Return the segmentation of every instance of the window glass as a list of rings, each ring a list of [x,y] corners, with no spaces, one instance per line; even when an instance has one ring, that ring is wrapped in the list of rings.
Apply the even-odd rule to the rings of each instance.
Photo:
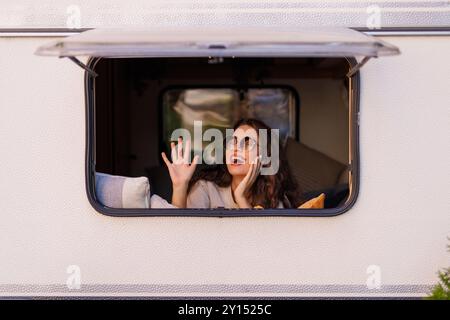
[[[219,88],[194,88],[190,89],[168,89],[163,95],[163,128],[165,148],[169,149],[171,133],[178,128],[184,128],[189,130],[194,137],[194,121],[202,121],[202,129],[217,128],[225,135],[225,128],[232,128],[234,123],[243,118],[253,118],[261,120],[271,127],[280,130],[280,137],[283,142],[289,137],[296,138],[295,115],[295,106],[296,102],[295,95],[290,89],[282,88],[255,88],[241,89]]]

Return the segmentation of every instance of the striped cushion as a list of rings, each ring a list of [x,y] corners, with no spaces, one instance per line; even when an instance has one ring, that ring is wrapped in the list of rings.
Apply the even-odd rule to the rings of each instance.
[[[129,177],[119,176],[96,172],[95,176],[96,186],[96,195],[99,202],[105,206],[113,208],[149,208],[150,198],[150,188],[148,178],[144,177]]]

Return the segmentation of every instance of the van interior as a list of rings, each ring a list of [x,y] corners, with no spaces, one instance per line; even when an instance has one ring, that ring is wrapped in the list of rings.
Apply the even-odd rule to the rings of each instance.
[[[290,168],[306,199],[325,193],[325,208],[335,208],[343,205],[349,196],[349,136],[351,113],[349,103],[349,80],[346,75],[350,67],[349,62],[344,58],[204,58],[102,58],[95,61],[95,71],[99,76],[95,78],[93,99],[94,117],[95,171],[131,177],[148,176],[152,193],[171,201],[171,183],[169,175],[160,155],[162,151],[169,152],[170,131],[179,127],[192,129],[193,120],[203,120],[203,130],[209,128],[232,128],[234,123],[241,118],[250,117],[262,120],[272,128],[280,129],[280,141],[285,148]]]

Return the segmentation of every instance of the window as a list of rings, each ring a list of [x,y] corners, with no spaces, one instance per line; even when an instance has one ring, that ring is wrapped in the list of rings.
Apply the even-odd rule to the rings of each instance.
[[[217,30],[206,36],[184,29],[177,32],[173,30],[94,30],[39,48],[38,54],[68,57],[86,70],[87,130],[86,180],[88,197],[92,205],[101,213],[118,216],[151,215],[231,216],[266,215],[289,216],[327,216],[340,214],[349,209],[355,201],[358,193],[358,136],[359,70],[370,58],[400,53],[396,47],[352,30],[303,30],[297,33],[277,30],[243,31],[237,35]],[[241,117],[250,117],[266,122],[271,131],[280,130],[280,149],[285,151],[285,168],[290,168],[290,174],[283,177],[298,184],[306,201],[325,193],[325,201],[323,209],[298,209],[294,206],[247,210],[216,207],[209,209],[164,209],[164,205],[153,206],[151,194],[170,201],[172,191],[170,178],[159,151],[168,151],[169,137],[175,128],[181,127],[191,134],[194,120],[203,120],[206,126],[200,130],[216,129],[220,133]],[[120,190],[112,205],[104,204],[112,198],[102,193]],[[86,66],[77,59],[76,55],[87,55],[91,58]],[[364,56],[358,64],[355,56]]]
[[[313,198],[322,193],[326,194],[325,210],[261,210],[250,214],[299,215],[329,215],[342,210],[350,200],[350,184],[356,185],[356,176],[352,174],[349,182],[349,164],[356,159],[356,155],[349,157],[349,135],[351,120],[356,106],[349,106],[349,79],[345,76],[350,66],[346,59],[279,58],[273,59],[263,58],[226,59],[220,64],[209,64],[208,59],[194,58],[154,58],[150,59],[101,59],[95,63],[95,71],[99,74],[94,83],[95,99],[92,103],[92,117],[95,121],[95,131],[90,134],[94,141],[95,165],[91,170],[116,176],[135,177],[147,176],[152,196],[157,195],[170,202],[172,193],[170,177],[160,155],[161,150],[169,154],[170,135],[175,129],[185,128],[193,135],[193,122],[201,119],[203,133],[210,128],[216,128],[223,132],[241,118],[255,118],[266,122],[269,126],[280,130],[280,140],[285,148],[289,166],[306,199]],[[220,209],[206,210],[184,210],[178,214],[225,215],[247,215],[249,211]],[[118,214],[127,214],[136,210],[106,208]],[[138,209],[139,214],[151,214],[155,209]],[[173,214],[173,210],[160,209],[168,213]],[[185,77],[195,72],[195,77]],[[208,142],[203,141],[202,150]]]

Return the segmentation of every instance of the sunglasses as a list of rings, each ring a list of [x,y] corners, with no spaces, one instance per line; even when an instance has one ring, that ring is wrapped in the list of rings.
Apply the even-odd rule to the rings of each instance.
[[[231,150],[235,148],[238,150],[243,150],[247,151],[254,150],[258,145],[257,141],[254,138],[250,137],[245,137],[241,139],[238,139],[238,138],[234,136],[228,139],[227,138],[226,149]]]

